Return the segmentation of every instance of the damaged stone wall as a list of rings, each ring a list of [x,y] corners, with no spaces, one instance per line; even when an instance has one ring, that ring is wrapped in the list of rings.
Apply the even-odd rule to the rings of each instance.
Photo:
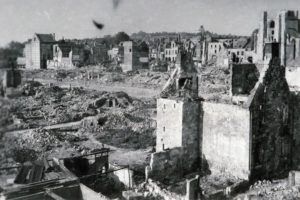
[[[297,91],[295,91],[290,93],[290,111],[289,115],[290,119],[290,124],[289,129],[291,133],[293,136],[293,145],[292,158],[293,162],[292,165],[293,169],[298,170],[300,170],[300,153],[299,155],[300,147],[300,101],[300,93]]]
[[[200,156],[199,145],[200,145],[199,141],[200,137],[199,132],[200,126],[199,122],[200,114],[200,102],[189,102],[183,106],[182,133],[184,133],[182,138],[182,142],[184,149],[184,155],[185,171],[188,172],[192,172],[196,170],[199,166]]]
[[[187,169],[194,169],[198,167],[199,153],[199,120],[200,112],[199,108],[200,104],[196,101],[192,101],[181,99],[158,99],[157,104],[157,134],[156,151],[162,151],[165,149],[177,147],[184,147],[184,151],[186,163],[188,165]]]
[[[250,102],[249,109],[251,113],[251,135],[251,160],[250,160],[252,172],[254,172],[250,175],[253,177],[258,177],[259,175],[259,171],[257,171],[257,167],[261,166],[257,158],[259,157],[259,149],[260,143],[264,142],[261,138],[260,134],[261,132],[262,121],[263,115],[262,109],[261,102],[264,102],[263,99],[264,88],[262,84],[258,83],[255,87],[254,91],[251,92],[250,97],[249,96]]]
[[[202,146],[202,167],[208,167],[208,170],[212,172],[217,171],[224,172],[228,172],[242,179],[247,179],[250,172],[249,165],[249,157],[250,143],[249,139],[250,125],[250,111],[239,106],[226,104],[207,102],[202,102],[203,115],[200,119],[200,123],[202,124]]]
[[[157,100],[157,132],[156,153],[152,154],[150,167],[152,171],[157,171],[158,174],[165,176],[165,174],[173,174],[177,176],[195,171],[199,166],[199,120],[200,112],[199,107],[200,103],[195,101],[190,101],[182,99],[164,99],[162,98]],[[170,166],[175,168],[170,170]],[[172,162],[171,166],[169,162]]]
[[[162,98],[157,100],[157,128],[156,147],[156,151],[161,151],[165,149],[177,147],[181,147],[182,145],[182,126],[183,106],[183,102],[170,99],[162,99]]]
[[[273,59],[264,76],[261,84],[257,90],[250,107],[251,112],[252,134],[252,165],[253,177],[265,177],[267,178],[280,176],[284,172],[289,170],[291,158],[291,150],[292,138],[288,129],[289,107],[289,90],[287,82],[285,78],[285,68],[279,65],[279,59]]]
[[[150,166],[146,168],[146,173],[148,177],[148,178],[152,178],[152,179],[161,181],[173,179],[182,177],[184,172],[184,148],[180,147],[176,147],[176,148],[169,149],[165,151],[156,152],[151,154]]]

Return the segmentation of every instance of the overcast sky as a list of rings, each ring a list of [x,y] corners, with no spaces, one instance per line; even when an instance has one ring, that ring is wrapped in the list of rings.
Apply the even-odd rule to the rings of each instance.
[[[10,40],[24,41],[32,36],[34,32],[41,33],[56,33],[57,39],[66,38],[76,38],[99,37],[108,34],[113,34],[119,31],[124,31],[128,33],[137,32],[141,30],[146,32],[177,31],[196,32],[200,25],[204,25],[205,29],[215,32],[225,34],[232,33],[230,34],[249,35],[258,25],[259,14],[264,10],[300,9],[300,0],[121,0],[117,10],[113,8],[112,0],[0,0],[0,46],[7,44]],[[103,30],[97,30],[92,23],[93,19],[106,25]]]

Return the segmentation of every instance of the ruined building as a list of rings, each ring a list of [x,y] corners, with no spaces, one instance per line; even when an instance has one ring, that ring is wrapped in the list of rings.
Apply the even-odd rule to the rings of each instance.
[[[262,15],[260,19],[259,30],[257,42],[257,59],[262,60],[270,58],[270,54],[267,53],[273,50],[273,54],[277,53],[280,60],[280,65],[286,66],[290,62],[300,57],[300,28],[299,11],[281,11],[275,15],[271,13],[265,12]],[[272,50],[269,45],[273,43]]]
[[[121,196],[122,191],[132,188],[134,183],[132,178],[133,172],[125,167],[121,167],[109,163],[109,149],[105,148],[102,148],[88,154],[64,158],[42,159],[31,162],[29,161],[15,167],[1,168],[2,173],[16,168],[19,169],[12,174],[11,175],[13,183],[1,184],[1,188],[0,199],[21,199],[25,200],[46,199],[57,199],[72,200],[76,199],[80,200],[103,199],[107,200],[116,198],[115,192],[120,196]]]
[[[181,43],[177,40],[172,40],[170,43],[166,43],[164,52],[165,58],[165,60],[171,62],[171,61],[175,62],[176,60],[176,58],[179,52],[179,47],[180,49]]]
[[[58,69],[62,68],[65,69],[71,69],[78,66],[82,65],[83,61],[83,55],[82,57],[83,52],[82,49],[83,47],[74,44],[63,40],[58,42],[58,43],[53,45],[53,60],[47,62],[47,68],[51,68]]]
[[[54,34],[41,34],[35,33],[32,39],[29,39],[25,45],[24,54],[25,54],[26,62],[25,68],[32,69],[46,69],[47,67],[47,61],[53,59],[53,52],[52,45],[56,43]]]
[[[194,82],[190,81],[190,87],[183,87],[193,76],[180,76],[180,73],[175,73],[168,82],[169,86],[165,87],[161,98],[157,100],[157,132],[156,153],[152,153],[150,165],[145,172],[151,177],[161,180],[165,177],[178,176],[183,176],[192,172],[220,173],[228,173],[241,179],[248,180],[252,178],[263,177],[270,178],[286,172],[291,168],[291,152],[292,136],[288,131],[288,116],[289,112],[288,105],[289,88],[285,79],[285,69],[279,63],[278,59],[274,58],[271,60],[265,61],[263,65],[247,64],[232,64],[229,72],[225,69],[213,67],[207,67],[195,76],[199,87],[194,87]],[[185,69],[190,57],[185,57],[180,68]],[[196,88],[198,93],[196,96],[183,94],[187,93],[192,95]],[[183,88],[186,92],[180,92]]]
[[[204,64],[215,64],[219,66],[223,66],[227,67],[232,63],[252,63],[254,55],[253,54],[252,48],[249,47],[250,45],[251,40],[249,38],[245,37],[239,37],[241,38],[231,39],[215,39],[212,41],[206,43],[207,48],[206,50],[206,54],[204,54],[203,63]]]
[[[122,48],[121,53],[122,60],[121,67],[124,72],[137,70],[140,69],[148,69],[149,67],[149,60],[148,56],[149,54],[149,50],[148,45],[144,42],[138,43],[131,41],[125,41],[121,43]]]

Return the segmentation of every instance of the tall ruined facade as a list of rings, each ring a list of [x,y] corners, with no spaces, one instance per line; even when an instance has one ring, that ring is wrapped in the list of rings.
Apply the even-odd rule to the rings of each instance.
[[[123,61],[121,65],[121,67],[124,72],[137,70],[140,69],[148,69],[149,67],[149,62],[148,57],[149,53],[149,49],[148,45],[144,42],[138,43],[131,41],[125,41],[121,43],[122,47],[122,55]]]
[[[25,67],[29,69],[46,69],[47,67],[47,61],[53,59],[53,45],[56,43],[54,34],[38,34],[36,33],[33,37],[33,38],[28,41],[25,45],[24,53],[26,59],[26,63]]]
[[[251,124],[252,128],[251,141],[252,145],[251,150],[251,167],[253,170],[253,176],[256,177],[266,177],[264,178],[277,177],[285,174],[291,168],[293,141],[292,133],[288,130],[289,128],[289,89],[285,76],[285,68],[279,64],[280,60],[275,58],[271,62],[269,67],[265,73],[265,75],[262,79],[261,83],[257,84],[256,92],[252,95],[252,101],[249,107],[251,114]]]
[[[270,14],[272,13],[263,12],[262,16],[260,17],[259,30],[257,42],[257,60],[265,60],[271,57],[267,55],[268,49],[266,49],[267,44],[272,43],[277,43],[277,51],[279,52],[280,64],[284,66],[289,62],[294,60],[300,57],[300,28],[299,11],[282,11],[275,15]]]
[[[161,179],[167,176],[181,176],[192,171],[199,170],[212,173],[228,173],[245,180],[260,178],[268,178],[277,177],[282,174],[284,175],[291,169],[292,147],[292,134],[288,131],[289,109],[289,88],[285,78],[285,68],[279,64],[281,60],[274,58],[264,66],[257,81],[253,80],[257,84],[251,84],[251,88],[246,87],[247,91],[242,94],[245,96],[239,103],[232,102],[219,102],[207,100],[198,101],[200,100],[190,95],[180,96],[165,96],[157,101],[157,132],[156,153],[152,154],[151,161],[148,171],[151,176]],[[232,73],[240,73],[244,74],[244,71],[237,70],[233,70]]]

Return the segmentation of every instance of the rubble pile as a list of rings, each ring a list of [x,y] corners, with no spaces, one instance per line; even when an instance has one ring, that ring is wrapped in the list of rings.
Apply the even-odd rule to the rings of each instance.
[[[127,78],[127,82],[132,85],[135,86],[141,86],[149,88],[162,88],[165,84],[169,78],[169,74],[168,73],[158,72],[140,71],[141,72],[132,75]]]
[[[227,69],[214,66],[207,66],[199,69],[200,71],[198,72],[202,75],[200,76],[199,77],[199,95],[203,98],[209,101],[225,101],[225,102],[230,100],[229,96],[230,88],[230,71]]]
[[[77,84],[79,82],[86,83],[93,82],[98,83],[102,85],[113,85],[111,84],[126,86],[133,86],[145,88],[150,88],[159,89],[163,87],[167,81],[169,77],[169,72],[154,72],[147,70],[142,70],[134,72],[130,72],[126,73],[106,70],[100,66],[91,66],[78,69],[66,70],[62,70],[54,71],[56,70],[38,71],[25,71],[23,75],[26,79],[30,79],[34,78],[40,80],[54,80],[58,81],[71,82],[76,80]]]
[[[3,150],[1,156],[1,165],[7,163],[7,159],[12,158],[14,163],[23,163],[27,161],[33,161],[44,157],[48,158],[52,157],[56,155],[67,156],[71,154],[74,155],[82,153],[84,149],[86,153],[93,150],[92,146],[89,148],[79,145],[80,142],[87,140],[87,136],[82,134],[79,132],[70,132],[54,130],[49,130],[38,128],[19,134],[6,135],[4,139],[6,143],[2,146]]]
[[[46,130],[41,128],[33,130],[32,130],[27,134],[22,135],[22,137],[16,138],[14,138],[14,143],[17,144],[20,149],[28,149],[45,150],[49,149],[56,145],[61,141],[63,141],[63,139],[61,135],[50,130]]]
[[[108,107],[112,107],[127,108],[140,103],[140,101],[136,99],[131,98],[127,93],[123,92],[116,92],[112,93],[104,92],[102,96],[94,101],[93,104],[89,105],[91,107],[95,108]]]
[[[200,185],[204,196],[209,196],[214,194],[215,193],[219,192],[223,193],[223,191],[226,187],[231,186],[242,181],[242,180],[236,177],[235,177],[228,173],[214,173],[214,174],[203,176],[200,180]]]
[[[299,186],[292,186],[294,187],[289,186],[286,180],[275,181],[261,180],[263,181],[258,181],[252,185],[251,184],[249,191],[245,194],[247,195],[239,195],[235,198],[236,200],[240,199],[244,199],[244,196],[247,196],[250,200],[250,198],[263,199],[261,200],[270,199],[299,199],[300,197],[300,190]]]
[[[150,116],[146,114],[143,116],[138,116],[138,114],[134,112],[130,113],[126,111],[117,109],[119,110],[112,110],[102,114],[99,114],[96,118],[90,119],[89,123],[84,123],[86,124],[85,128],[89,131],[94,133],[97,140],[103,143],[111,145],[118,147],[127,148],[133,148],[138,149],[145,148],[155,145],[155,125],[154,121]]]
[[[132,98],[123,92],[114,92],[90,91],[85,90],[82,88],[61,88],[53,85],[43,86],[39,83],[34,81],[30,81],[23,86],[24,96],[19,97],[6,102],[7,108],[3,105],[3,112],[7,113],[0,122],[4,125],[13,124],[10,129],[36,128],[41,126],[45,126],[70,122],[79,121],[85,117],[94,116],[101,112],[105,112],[100,109],[113,108],[133,109],[134,107],[138,107],[142,105],[140,100]],[[1,103],[5,103],[4,99]],[[11,120],[10,124],[7,120]]]
[[[73,155],[81,155],[102,147],[102,143],[130,149],[134,149],[147,148],[154,145],[155,139],[155,121],[153,120],[156,101],[152,99],[150,100],[141,100],[131,97],[123,92],[107,92],[90,90],[86,90],[78,87],[74,88],[62,88],[52,85],[42,85],[34,81],[30,81],[23,86],[24,95],[17,98],[9,99],[1,99],[1,112],[5,114],[0,116],[2,126],[8,128],[2,132],[13,131],[5,134],[0,145],[0,164],[3,166],[12,166],[18,163],[35,160],[44,157],[48,158],[57,157],[65,157]],[[98,119],[95,123],[97,129],[92,130],[85,127],[80,128],[80,122],[95,117]]]
[[[28,81],[23,85],[22,90],[22,92],[23,94],[28,96],[35,95],[36,93],[36,88],[42,86],[42,84],[36,81]]]

